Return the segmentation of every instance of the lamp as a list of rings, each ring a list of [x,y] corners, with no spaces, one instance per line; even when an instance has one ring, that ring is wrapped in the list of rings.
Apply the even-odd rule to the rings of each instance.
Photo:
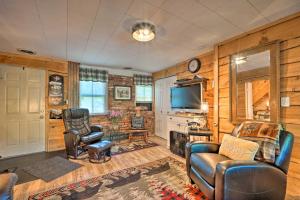
[[[132,37],[136,40],[142,42],[147,42],[153,40],[155,37],[155,27],[154,25],[147,22],[142,22],[134,25],[132,29]]]
[[[207,114],[209,110],[209,107],[208,102],[202,102],[201,105],[201,113],[203,113]]]
[[[208,102],[202,102],[201,105],[201,113],[203,113],[204,118],[205,122],[204,123],[204,127],[202,128],[207,129],[208,129],[207,122],[207,114],[209,111],[209,106]]]

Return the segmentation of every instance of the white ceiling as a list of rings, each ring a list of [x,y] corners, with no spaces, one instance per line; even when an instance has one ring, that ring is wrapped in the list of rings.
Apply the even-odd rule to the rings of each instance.
[[[0,0],[0,51],[11,52],[16,52],[16,48],[22,48],[34,50],[40,55],[60,58],[92,65],[97,65],[115,67],[131,67],[137,70],[151,72],[157,71],[197,55],[213,48],[213,44],[256,27],[270,22],[296,12],[300,11],[300,0]],[[155,24],[157,29],[157,37],[149,43],[139,43],[131,38],[131,27],[139,20],[146,20]]]

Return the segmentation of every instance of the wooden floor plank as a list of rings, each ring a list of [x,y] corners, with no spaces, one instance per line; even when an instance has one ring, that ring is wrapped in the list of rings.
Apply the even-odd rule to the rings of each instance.
[[[15,186],[15,195],[14,199],[20,200],[27,199],[29,195],[59,187],[72,183],[76,182],[90,178],[99,176],[116,171],[131,167],[134,167],[140,165],[170,156],[185,163],[184,159],[171,153],[166,147],[166,141],[161,139],[157,137],[152,137],[149,139],[161,145],[145,149],[117,155],[113,156],[110,162],[99,164],[92,164],[85,160],[77,160],[73,161],[83,165],[84,166],[74,171],[59,178],[48,183],[41,180],[37,180]],[[287,190],[289,198],[291,197],[300,196],[300,192],[298,188],[300,187],[300,179],[289,177],[288,180],[288,188]]]

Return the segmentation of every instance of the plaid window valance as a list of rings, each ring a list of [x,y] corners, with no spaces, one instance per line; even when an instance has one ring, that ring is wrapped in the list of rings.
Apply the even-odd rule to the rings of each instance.
[[[91,68],[84,68],[80,67],[79,72],[79,77],[80,81],[85,81],[102,82],[107,82],[108,80],[108,72],[104,70],[102,70]]]
[[[135,74],[134,77],[134,81],[135,85],[152,85],[152,76],[143,75]]]

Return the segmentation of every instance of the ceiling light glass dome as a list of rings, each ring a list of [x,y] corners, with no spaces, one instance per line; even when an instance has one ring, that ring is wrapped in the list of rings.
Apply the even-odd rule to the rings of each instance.
[[[134,25],[132,29],[132,37],[136,40],[142,42],[147,42],[153,40],[155,37],[155,26],[149,23],[145,22],[141,22]]]

